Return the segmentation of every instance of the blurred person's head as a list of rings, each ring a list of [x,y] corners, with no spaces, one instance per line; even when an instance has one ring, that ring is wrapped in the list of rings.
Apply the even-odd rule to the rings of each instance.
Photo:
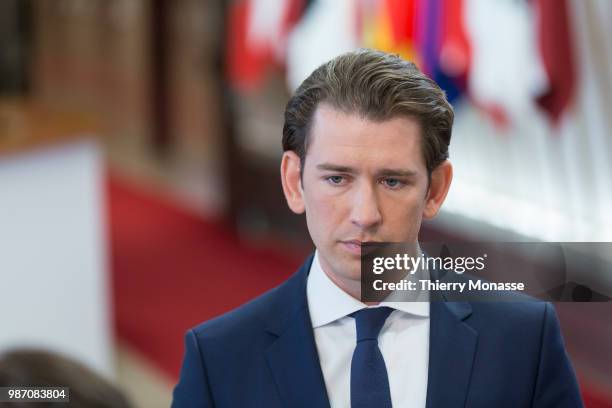
[[[296,213],[305,213],[309,232],[317,249],[322,268],[338,286],[358,298],[360,284],[360,255],[362,242],[416,242],[423,218],[431,218],[436,215],[448,191],[452,177],[452,168],[447,159],[454,113],[442,90],[413,64],[394,55],[368,50],[362,50],[342,55],[320,66],[300,85],[286,106],[283,133],[283,159],[281,165],[283,187],[290,209]]]
[[[110,408],[127,408],[131,407],[126,397],[112,384],[82,364],[64,356],[44,350],[32,350],[25,349],[11,351],[0,355],[0,386],[5,387],[15,386],[30,387],[69,387],[69,404],[57,402],[44,404],[49,407]],[[25,401],[22,405],[13,402],[9,406],[33,406]]]

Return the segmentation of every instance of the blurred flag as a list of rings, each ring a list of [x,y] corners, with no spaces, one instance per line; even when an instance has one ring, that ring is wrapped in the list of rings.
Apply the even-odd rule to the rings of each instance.
[[[287,63],[287,81],[291,90],[296,89],[299,85],[312,71],[325,62],[344,52],[350,51],[360,47],[357,19],[359,11],[359,0],[315,0],[308,8],[302,19],[295,27],[288,40]]]
[[[446,1],[442,0],[422,0],[421,8],[422,12],[419,42],[419,47],[422,57],[422,69],[444,89],[450,102],[455,102],[465,93],[468,69],[470,64],[470,48],[464,25],[463,14],[464,0],[459,0]]]
[[[415,62],[418,56],[415,47],[416,20],[418,13],[419,0],[366,0],[361,2],[360,17],[360,22],[362,42],[364,47],[376,49],[397,54],[408,60]]]
[[[470,56],[470,50],[463,21],[463,0],[444,1],[440,0],[370,0],[364,2],[362,23],[363,43],[366,47],[377,49],[398,54],[408,60],[415,62],[419,68],[435,80],[445,90],[450,101],[454,102],[465,92]]]
[[[444,89],[452,104],[467,94],[472,103],[489,114],[495,123],[502,127],[509,125],[539,105],[556,122],[573,97],[576,81],[566,0],[234,0],[230,6],[228,42],[229,77],[234,87],[241,89],[251,89],[260,85],[270,67],[287,66],[287,81],[292,91],[319,65],[341,53],[361,47],[373,48],[397,54],[413,62]]]
[[[470,96],[475,104],[489,112],[498,125],[507,125],[521,117],[525,111],[533,107],[536,96],[542,93],[547,86],[546,76],[537,46],[533,10],[527,1],[505,0],[466,0],[465,20],[472,51],[472,56],[468,81]]]
[[[306,3],[306,0],[236,0],[229,5],[227,43],[227,74],[232,86],[239,89],[248,90],[259,86],[270,68],[283,65],[285,61],[286,45],[287,38],[296,22],[300,19]]]
[[[537,102],[554,122],[558,122],[562,113],[568,106],[573,98],[576,86],[576,70],[573,57],[573,48],[570,23],[568,12],[568,5],[566,0],[535,0],[538,30],[539,47],[548,79],[548,89],[537,98]]]

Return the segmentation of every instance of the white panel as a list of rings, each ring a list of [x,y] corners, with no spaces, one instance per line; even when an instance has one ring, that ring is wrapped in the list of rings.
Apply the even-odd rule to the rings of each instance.
[[[102,161],[96,143],[88,141],[82,141],[28,153],[0,157],[0,307],[2,313],[0,332],[0,352],[12,347],[35,346],[47,347],[75,357],[108,376],[112,374],[110,313],[109,306],[109,277],[107,273],[104,222],[104,194]]]

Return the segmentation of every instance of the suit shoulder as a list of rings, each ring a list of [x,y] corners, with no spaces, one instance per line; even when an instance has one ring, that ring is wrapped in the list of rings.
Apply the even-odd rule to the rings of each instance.
[[[311,254],[292,276],[277,286],[258,296],[252,300],[230,311],[196,326],[191,330],[199,340],[215,340],[224,341],[230,339],[243,338],[259,335],[274,322],[285,321],[293,315],[305,301],[306,280],[313,257]]]
[[[546,317],[547,313],[551,313],[555,315],[553,306],[549,302],[537,301],[523,296],[511,301],[493,302],[476,302],[472,303],[473,313],[470,319],[473,322],[511,328],[525,328],[529,326],[540,327]]]
[[[281,285],[269,290],[244,304],[230,311],[202,323],[192,328],[193,332],[200,338],[207,337],[215,337],[234,336],[238,330],[242,332],[261,327],[265,324],[265,319],[273,309],[277,292],[283,286]]]
[[[250,301],[226,313],[200,324],[192,329],[195,335],[201,339],[224,339],[229,337],[244,336],[260,333],[270,322],[288,319],[305,301],[305,265],[299,271],[282,283]],[[304,264],[309,267],[308,263]]]
[[[537,299],[524,293],[516,291],[496,291],[493,296],[489,292],[483,291],[479,292],[477,290],[474,294],[478,296],[482,296],[483,300],[469,302],[472,308],[473,313],[470,318],[477,321],[480,318],[485,319],[490,324],[504,326],[530,322],[540,324],[549,309],[554,313],[554,308],[549,302],[545,302]],[[479,281],[483,280],[472,276],[462,275],[458,275],[453,273],[450,280],[465,283],[470,282],[475,280]]]

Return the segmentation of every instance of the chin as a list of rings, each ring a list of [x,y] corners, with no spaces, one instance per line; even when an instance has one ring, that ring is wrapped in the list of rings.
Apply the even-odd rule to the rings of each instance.
[[[361,264],[359,258],[356,262],[354,259],[349,260],[351,261],[343,262],[339,265],[338,264],[337,274],[345,279],[356,280],[361,280]]]

